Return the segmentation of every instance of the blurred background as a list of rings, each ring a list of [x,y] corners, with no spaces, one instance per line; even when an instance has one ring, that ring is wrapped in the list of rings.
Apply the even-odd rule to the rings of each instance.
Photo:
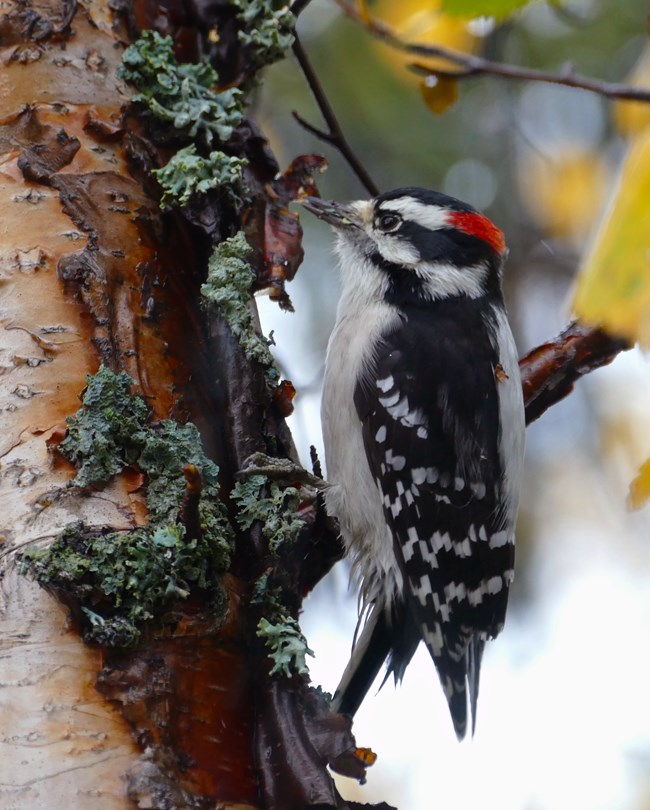
[[[580,382],[574,393],[529,428],[523,498],[519,520],[516,574],[505,631],[485,652],[476,737],[458,745],[433,664],[421,647],[398,690],[390,682],[376,695],[371,691],[354,722],[357,744],[372,747],[379,757],[364,787],[340,779],[342,795],[364,802],[386,801],[402,810],[497,808],[504,810],[650,810],[650,510],[627,510],[628,485],[650,453],[650,375],[647,361],[636,349]],[[506,298],[520,353],[556,335],[568,322],[573,281],[617,178],[634,125],[634,105],[614,105],[595,94],[554,86],[480,77],[460,83],[458,102],[442,115],[433,114],[422,95],[421,79],[406,68],[409,59],[374,41],[340,13],[332,0],[314,0],[300,18],[299,33],[351,144],[382,190],[409,185],[429,186],[465,200],[486,212],[505,233],[511,251],[505,274]],[[369,9],[412,40],[436,42],[511,63],[557,71],[570,61],[578,73],[620,82],[643,72],[638,66],[647,44],[647,0],[576,0],[557,7],[538,1],[503,23],[452,21],[436,12],[436,0],[376,0]],[[289,290],[297,312],[285,314],[266,298],[259,301],[264,330],[274,332],[276,359],[299,390],[291,425],[302,460],[308,465],[310,443],[322,451],[318,406],[326,346],[335,316],[338,282],[329,228],[304,214],[306,260]],[[342,200],[368,196],[340,156],[301,128],[290,116],[293,109],[318,127],[323,124],[296,62],[290,59],[271,68],[250,112],[260,123],[283,167],[301,152],[326,154],[331,168],[318,180],[322,196]],[[312,681],[333,692],[346,662],[356,621],[356,593],[348,591],[346,563],[340,563],[307,600],[301,624],[316,657],[310,664]]]

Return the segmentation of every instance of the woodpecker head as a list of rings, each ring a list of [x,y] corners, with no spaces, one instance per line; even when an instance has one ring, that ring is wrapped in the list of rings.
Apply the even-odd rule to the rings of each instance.
[[[467,204],[438,192],[419,188],[402,188],[381,195],[368,201],[360,201],[345,205],[313,198],[303,201],[303,206],[334,227],[337,233],[337,250],[341,260],[343,286],[363,283],[366,296],[371,279],[371,296],[399,304],[419,303],[461,296],[477,298],[490,293],[500,295],[500,270],[507,251],[502,233],[491,221]]]

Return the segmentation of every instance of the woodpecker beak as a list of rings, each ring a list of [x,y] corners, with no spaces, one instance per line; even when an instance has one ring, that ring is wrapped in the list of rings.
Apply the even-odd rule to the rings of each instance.
[[[358,214],[352,207],[337,202],[324,200],[314,197],[307,197],[301,201],[302,206],[322,220],[336,228],[342,229],[353,228],[360,228],[362,224]]]

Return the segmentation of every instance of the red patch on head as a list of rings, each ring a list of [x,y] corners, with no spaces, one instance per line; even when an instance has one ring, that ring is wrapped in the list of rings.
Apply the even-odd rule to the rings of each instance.
[[[506,245],[504,235],[488,218],[478,213],[459,211],[451,211],[449,214],[449,221],[452,226],[467,234],[481,239],[491,246],[496,253],[503,253],[506,249]]]

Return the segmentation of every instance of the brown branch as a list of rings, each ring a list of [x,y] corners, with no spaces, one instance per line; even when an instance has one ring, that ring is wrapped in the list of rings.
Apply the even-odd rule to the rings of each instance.
[[[328,100],[320,81],[303,48],[297,36],[293,44],[293,51],[321,113],[327,125],[328,131],[323,131],[306,122],[300,115],[293,111],[294,118],[308,131],[320,139],[335,147],[345,159],[361,183],[373,197],[379,194],[379,189],[347,141],[337,118]]]
[[[440,46],[403,41],[389,26],[378,20],[368,17],[350,0],[334,0],[345,15],[352,19],[378,39],[392,47],[407,53],[423,57],[443,59],[457,66],[458,70],[433,69],[429,66],[414,64],[412,69],[430,75],[442,76],[460,79],[485,74],[508,79],[542,82],[586,90],[608,98],[650,102],[650,89],[619,83],[607,82],[576,74],[572,65],[568,63],[560,72],[556,73],[491,61],[481,57],[456,51]]]
[[[575,382],[584,375],[611,362],[621,351],[631,348],[626,341],[609,335],[599,329],[585,326],[574,321],[558,337],[533,349],[520,362],[527,425],[536,420],[550,407],[568,395],[573,389]]]

